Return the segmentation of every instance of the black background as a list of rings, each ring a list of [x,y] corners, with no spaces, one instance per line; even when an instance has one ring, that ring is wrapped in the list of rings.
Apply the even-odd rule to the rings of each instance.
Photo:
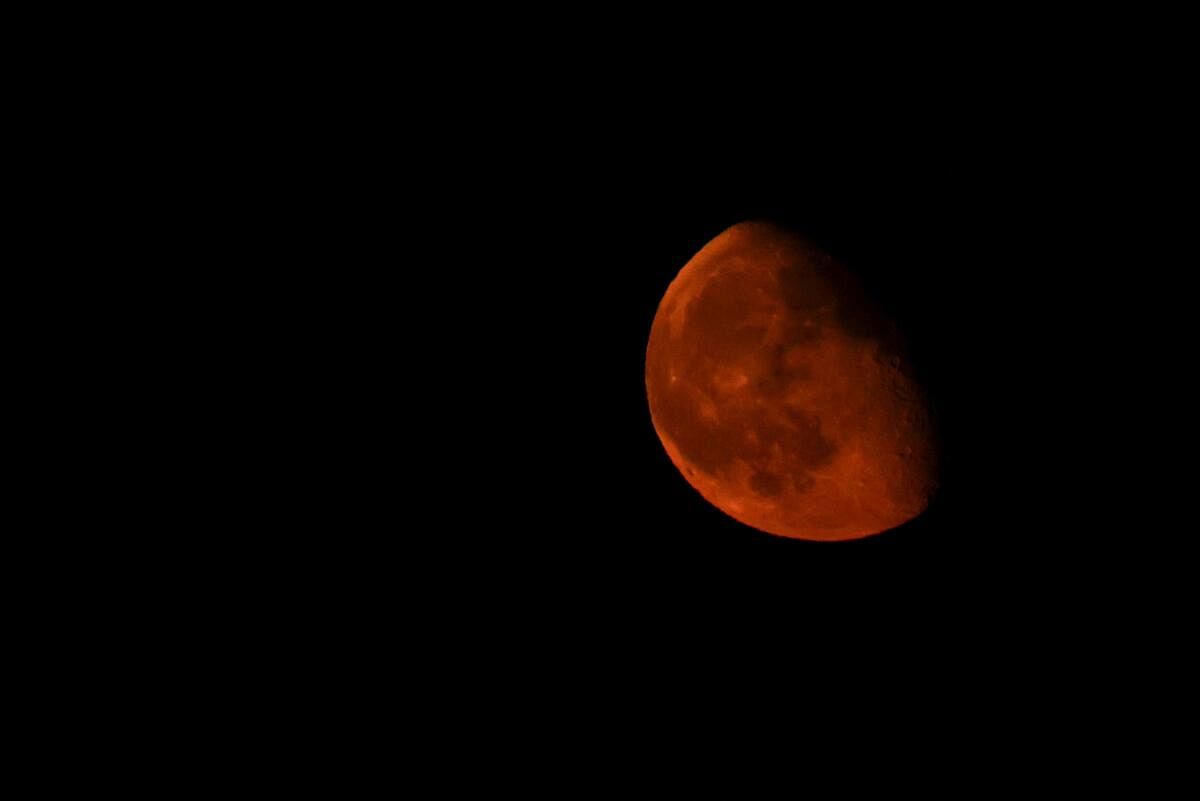
[[[1089,726],[1119,687],[1139,710],[1189,641],[1190,517],[1167,512],[1168,501],[1192,495],[1180,434],[1192,393],[1163,391],[1155,379],[1190,367],[1160,344],[1185,340],[1193,315],[1165,311],[1194,248],[1168,245],[1169,233],[1190,230],[1181,165],[1163,151],[1188,108],[1187,93],[1130,70],[1125,31],[1093,37],[1074,18],[1059,32],[977,46],[994,19],[948,29],[942,20],[912,20],[947,47],[934,49],[874,18],[822,54],[823,28],[762,19],[700,40],[675,23],[645,34],[646,65],[632,61],[628,39],[598,31],[592,51],[535,19],[522,26],[547,47],[528,47],[484,23],[476,45],[452,26],[444,44],[419,24],[354,24],[347,36],[288,36],[275,19],[249,41],[250,69],[208,40],[178,74],[134,54],[128,79],[72,67],[69,84],[98,83],[59,132],[69,180],[45,188],[93,217],[92,231],[64,226],[46,241],[79,241],[84,278],[65,287],[99,318],[70,347],[95,351],[96,379],[75,372],[60,419],[102,434],[103,446],[46,451],[93,487],[93,499],[56,487],[46,510],[71,509],[85,518],[48,541],[95,584],[68,602],[70,620],[95,619],[98,644],[65,665],[111,665],[144,688],[151,672],[210,710],[233,705],[220,730],[254,712],[297,734],[368,739],[362,754],[403,751],[392,732],[449,755],[442,778],[482,774],[472,749],[501,757],[528,728],[550,743],[521,749],[538,766],[611,753],[573,739],[578,730],[633,744],[653,762],[675,739],[644,723],[657,717],[689,728],[721,702],[771,712],[793,693],[800,707],[777,717],[784,732],[810,731],[845,754],[879,730],[853,706],[898,703],[886,743],[924,740],[928,697],[951,701],[941,733],[1018,711],[1017,743],[1041,733],[1056,761],[1064,738],[1040,721],[1046,707]],[[713,509],[676,472],[653,431],[644,389],[644,352],[656,307],[673,276],[712,236],[745,219],[791,224],[851,267],[908,334],[942,434],[942,489],[926,514],[892,532],[848,543],[808,543],[758,533]],[[148,657],[132,669],[113,631],[125,627]],[[1062,46],[1085,39],[1103,53],[1107,70]],[[1024,686],[1046,690],[1052,704],[1021,702]],[[836,730],[808,713],[831,702]],[[371,721],[320,725],[350,709]],[[115,345],[95,333],[127,329]],[[294,54],[261,46],[286,39]],[[723,728],[736,740],[758,728]],[[1158,333],[1161,317],[1184,330]]]

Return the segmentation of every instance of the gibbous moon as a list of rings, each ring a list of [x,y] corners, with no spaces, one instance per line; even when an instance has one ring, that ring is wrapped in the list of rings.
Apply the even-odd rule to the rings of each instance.
[[[850,271],[801,238],[766,223],[741,223],[719,234],[685,265],[667,289],[652,324],[646,359],[647,394],[654,427],[672,462],[703,497],[733,518],[770,534],[813,540],[841,540],[865,537],[901,525],[925,510],[937,484],[937,454],[928,408],[908,363],[897,327],[873,307]]]

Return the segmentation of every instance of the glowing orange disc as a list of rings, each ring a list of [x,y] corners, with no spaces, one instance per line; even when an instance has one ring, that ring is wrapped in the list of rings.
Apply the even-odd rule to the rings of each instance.
[[[871,535],[897,526],[919,515],[927,506],[937,481],[937,456],[927,404],[914,379],[897,328],[872,307],[850,272],[797,236],[765,223],[743,223],[724,231],[692,258],[669,286],[654,319],[647,350],[646,383],[653,424],[671,460],[704,498],[737,520],[771,534],[815,540],[843,540]]]

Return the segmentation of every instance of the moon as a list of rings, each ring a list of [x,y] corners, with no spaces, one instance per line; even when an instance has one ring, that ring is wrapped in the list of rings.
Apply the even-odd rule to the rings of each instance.
[[[770,534],[810,540],[845,540],[870,536],[900,525],[923,513],[937,487],[937,450],[928,404],[914,376],[899,328],[871,304],[852,272],[806,240],[769,223],[747,222],[728,228],[702,248],[670,283],[653,320],[646,355],[646,389],[653,426],[673,464],[707,501],[740,522]]]

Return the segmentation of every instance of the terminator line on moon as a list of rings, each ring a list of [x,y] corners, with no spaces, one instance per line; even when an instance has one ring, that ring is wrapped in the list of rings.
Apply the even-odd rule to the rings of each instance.
[[[652,324],[646,359],[647,394],[654,427],[672,462],[704,498],[740,522],[774,535],[815,540],[846,540],[872,535],[905,523],[925,510],[937,483],[937,454],[928,408],[911,371],[897,327],[870,304],[853,275],[833,258],[783,229],[764,223],[741,223],[719,234],[688,262],[667,289]]]

